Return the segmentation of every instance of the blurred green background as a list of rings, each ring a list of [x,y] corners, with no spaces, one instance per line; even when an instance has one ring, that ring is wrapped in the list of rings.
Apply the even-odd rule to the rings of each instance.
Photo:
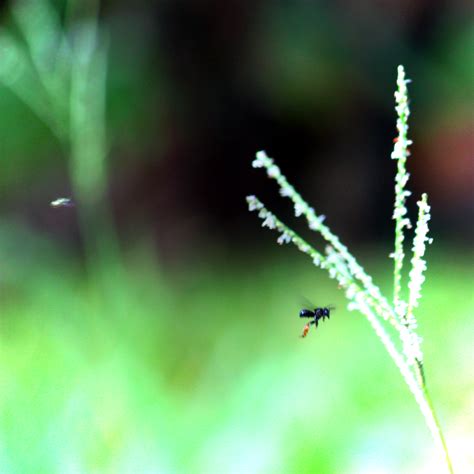
[[[391,294],[392,207],[395,164],[389,159],[395,133],[394,93],[397,64],[404,64],[411,79],[413,156],[409,163],[413,201],[425,190],[432,204],[434,244],[428,249],[428,272],[418,316],[430,391],[444,429],[456,473],[473,472],[474,387],[472,126],[473,30],[467,4],[460,2],[205,1],[69,1],[26,0],[1,3],[0,54],[0,188],[2,193],[0,231],[0,473],[250,473],[443,473],[419,410],[394,365],[362,316],[346,311],[344,297],[333,282],[293,248],[276,246],[275,238],[246,209],[245,194],[254,193],[309,238],[275,187],[249,165],[256,151],[263,148],[275,158],[289,178],[349,246],[387,294]],[[334,316],[302,340],[298,313],[304,296],[318,305],[336,305]],[[50,201],[65,196],[74,198],[75,208],[51,208]]]

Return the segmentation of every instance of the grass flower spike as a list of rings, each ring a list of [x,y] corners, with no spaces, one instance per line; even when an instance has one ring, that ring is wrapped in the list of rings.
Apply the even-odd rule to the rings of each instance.
[[[403,67],[399,66],[398,70],[397,85],[398,87],[395,93],[396,109],[398,117],[397,122],[398,135],[395,141],[394,149],[391,156],[392,159],[397,160],[397,172],[395,180],[395,201],[393,215],[395,222],[395,248],[391,256],[394,260],[394,296],[393,301],[396,313],[402,319],[406,313],[406,303],[401,298],[401,273],[405,256],[403,247],[404,239],[404,229],[412,227],[407,215],[407,210],[405,205],[406,199],[411,193],[405,189],[410,175],[406,172],[406,162],[410,153],[408,147],[413,143],[408,138],[408,121],[409,113],[407,83]]]
[[[316,213],[288,181],[274,161],[263,151],[258,152],[252,166],[266,170],[268,177],[278,182],[280,196],[292,200],[295,216],[305,218],[310,229],[320,234],[328,242],[323,252],[317,250],[276,217],[256,196],[247,196],[249,211],[257,211],[263,226],[279,232],[278,244],[293,243],[299,250],[308,255],[316,266],[328,271],[330,277],[337,280],[340,288],[344,289],[349,310],[357,310],[365,316],[399,370],[415,399],[430,431],[448,472],[453,472],[445,441],[428,393],[423,366],[423,355],[421,349],[421,338],[417,332],[417,322],[414,312],[418,305],[427,264],[424,259],[426,244],[432,242],[428,235],[428,223],[430,219],[430,207],[427,202],[427,195],[423,194],[418,204],[419,211],[412,248],[411,270],[409,276],[407,302],[402,297],[402,273],[405,257],[404,247],[405,230],[412,227],[407,215],[406,200],[411,194],[406,188],[409,177],[406,167],[406,161],[410,154],[409,147],[412,143],[408,138],[409,102],[404,67],[398,66],[397,89],[395,93],[398,135],[394,142],[394,148],[391,157],[397,161],[397,171],[395,181],[395,199],[393,217],[395,224],[395,237],[394,252],[390,255],[394,260],[394,277],[393,302],[388,300],[348,249],[325,223],[325,217]],[[387,322],[398,332],[401,343],[396,344],[388,334]]]

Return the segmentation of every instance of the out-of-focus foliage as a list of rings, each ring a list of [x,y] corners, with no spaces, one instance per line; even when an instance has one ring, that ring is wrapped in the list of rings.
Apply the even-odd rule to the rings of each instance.
[[[107,51],[107,143],[110,190],[119,224],[129,234],[153,231],[162,247],[176,258],[217,236],[235,244],[234,218],[251,234],[252,229],[239,196],[247,194],[253,177],[247,165],[257,149],[265,149],[281,163],[288,175],[296,177],[310,200],[352,238],[360,240],[388,234],[390,221],[382,218],[391,200],[393,168],[386,164],[394,135],[392,101],[394,69],[404,63],[414,81],[411,96],[416,112],[412,133],[417,161],[412,174],[414,189],[426,189],[436,210],[435,231],[465,239],[467,212],[472,214],[471,197],[469,103],[472,66],[469,56],[472,33],[463,2],[389,2],[383,6],[348,2],[267,1],[243,2],[127,2],[113,0],[103,3],[99,23],[100,36]],[[25,182],[32,192],[55,191],[61,196],[69,186],[66,153],[49,129],[5,85],[0,86],[1,165],[0,184],[7,194],[2,206],[13,207]],[[58,32],[50,33],[49,23],[73,43],[82,26],[95,22],[93,2],[69,2],[80,10],[77,16],[67,14],[65,1],[33,1],[37,13],[28,15],[34,50],[56,51]],[[23,90],[37,111],[45,102],[35,70],[25,69],[29,55],[18,17],[10,12],[28,1],[11,2],[2,19],[0,44],[16,45],[3,51],[0,72],[10,71],[8,84],[26,72]],[[69,54],[59,55],[63,66],[72,63]],[[365,235],[353,230],[363,218]],[[42,214],[39,225],[50,228]],[[67,120],[55,120],[66,127]],[[48,112],[59,108],[45,107]]]
[[[366,8],[357,16],[357,1],[323,7],[323,2],[157,2],[104,2],[98,26],[107,65],[106,92],[107,178],[119,239],[105,210],[99,226],[79,224],[82,207],[53,209],[48,204],[59,197],[69,197],[77,176],[64,136],[41,115],[55,114],[55,125],[69,133],[69,109],[85,105],[64,86],[56,108],[44,102],[43,85],[32,72],[52,73],[39,62],[30,70],[33,52],[50,51],[56,30],[73,42],[82,27],[95,25],[94,2],[70,2],[83,10],[70,17],[64,2],[21,2],[9,6],[45,8],[30,14],[28,28],[10,8],[4,11],[0,35],[0,190],[0,472],[8,474],[49,473],[287,473],[434,472],[431,440],[402,381],[361,317],[347,313],[334,285],[287,249],[279,259],[260,250],[274,244],[269,237],[252,240],[253,219],[247,216],[243,199],[252,176],[244,172],[257,149],[266,148],[288,158],[289,167],[305,172],[307,193],[312,204],[359,241],[371,235],[378,240],[381,221],[390,223],[391,209],[383,210],[383,188],[392,189],[392,171],[381,167],[392,147],[393,128],[384,128],[379,109],[390,103],[396,64],[405,63],[416,81],[415,92],[421,163],[417,174],[434,185],[441,208],[433,204],[433,222],[454,223],[441,228],[449,238],[466,228],[466,176],[462,153],[452,153],[447,169],[444,150],[464,150],[466,138],[463,93],[469,72],[462,43],[469,40],[458,5],[420,29],[424,2],[410,2],[410,14],[391,17],[396,4],[390,10]],[[472,271],[462,247],[437,243],[436,233],[419,317],[430,386],[458,473],[469,466],[468,439],[473,425],[471,300]],[[338,307],[330,321],[301,341],[299,294]],[[374,241],[362,261],[389,285],[380,256],[389,253],[383,242]],[[97,260],[84,258],[84,234],[103,239]],[[77,163],[92,142],[74,134]],[[419,31],[443,32],[414,42],[409,35]],[[49,27],[37,28],[47,11],[58,18]],[[73,64],[78,50],[68,50],[62,64]],[[28,79],[15,93],[11,80]]]
[[[3,275],[11,275],[10,281],[3,280],[2,327],[0,353],[1,461],[3,472],[111,472],[211,473],[320,472],[437,472],[431,440],[414,403],[388,357],[362,317],[345,310],[342,296],[322,274],[315,274],[311,266],[277,259],[243,266],[237,262],[196,261],[194,270],[165,276],[159,273],[148,248],[138,249],[127,258],[127,283],[110,285],[108,294],[57,255],[58,250],[30,239],[28,259],[21,264],[23,248],[2,237]],[[466,447],[472,423],[472,366],[470,362],[472,333],[466,331],[474,306],[466,297],[472,283],[469,267],[452,254],[448,273],[445,269],[446,255],[440,252],[433,257],[420,315],[429,381],[458,472],[467,472],[468,454]],[[301,322],[297,319],[299,290],[320,304],[333,303],[337,307],[331,319],[302,341],[299,337]],[[377,273],[378,258],[370,260]]]

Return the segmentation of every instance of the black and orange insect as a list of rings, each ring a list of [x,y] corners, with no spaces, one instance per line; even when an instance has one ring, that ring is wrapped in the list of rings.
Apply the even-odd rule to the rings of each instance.
[[[320,320],[324,320],[325,318],[330,319],[330,313],[334,308],[330,306],[328,307],[318,307],[313,310],[307,309],[302,309],[299,314],[300,318],[311,318],[312,320],[304,326],[303,333],[302,331],[301,337],[304,338],[308,333],[311,325],[317,327]]]

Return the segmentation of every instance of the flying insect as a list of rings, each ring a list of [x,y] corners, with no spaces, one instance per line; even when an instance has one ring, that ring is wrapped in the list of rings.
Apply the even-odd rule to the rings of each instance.
[[[308,333],[311,325],[317,327],[320,320],[329,319],[330,317],[330,312],[335,308],[330,306],[328,307],[318,307],[313,310],[307,309],[302,309],[299,314],[300,318],[311,318],[311,321],[305,325],[301,337],[304,338]]]
[[[50,206],[54,208],[69,207],[74,207],[74,202],[69,198],[59,198],[50,202]]]

